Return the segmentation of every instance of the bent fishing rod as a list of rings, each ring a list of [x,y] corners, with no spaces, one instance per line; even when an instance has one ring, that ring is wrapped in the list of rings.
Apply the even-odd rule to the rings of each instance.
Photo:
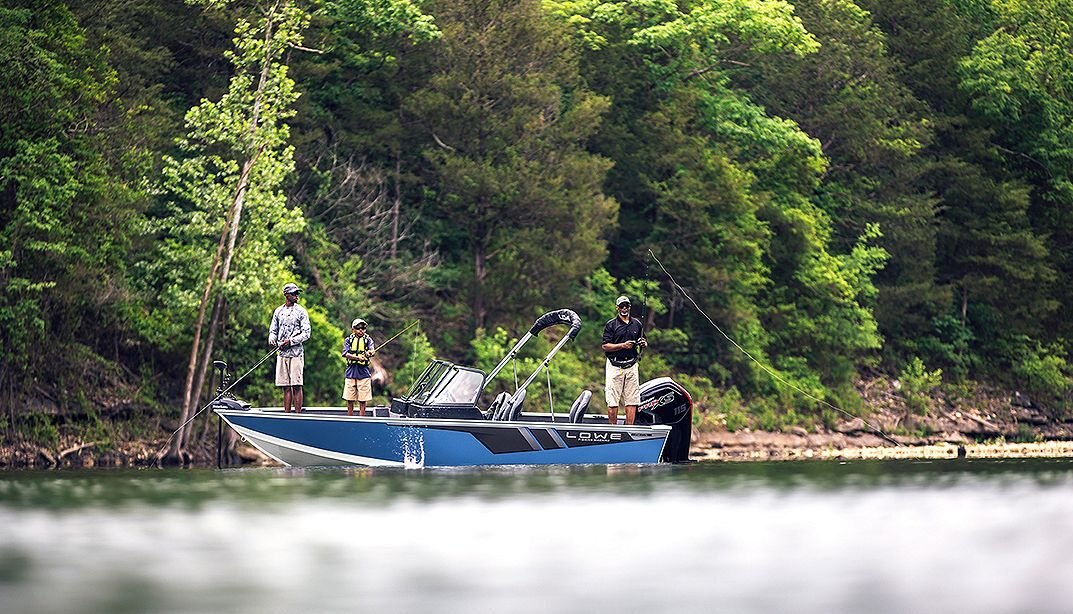
[[[401,330],[381,344],[377,351],[378,351],[397,338],[402,334],[420,322],[420,320],[416,320]]]
[[[282,348],[277,345],[264,356],[251,368],[220,392],[217,396],[207,403],[177,428],[169,437],[165,443],[158,452],[154,464],[157,463],[176,434],[179,432],[213,404],[219,400],[248,375],[254,371],[270,357],[276,354]]]
[[[709,316],[674,278],[654,253],[652,249],[648,249],[648,253],[661,268],[668,278],[670,282],[715,329],[737,349],[776,380],[802,395],[850,418],[860,418],[864,424],[870,428],[879,436],[897,446],[903,445],[879,428],[868,421],[808,392],[787,379],[780,374],[757,359],[716,324],[714,320]]]
[[[408,330],[420,322],[420,320],[416,320],[392,336],[383,343],[377,347],[372,350],[374,354],[381,350],[392,341],[399,337],[400,335]]]

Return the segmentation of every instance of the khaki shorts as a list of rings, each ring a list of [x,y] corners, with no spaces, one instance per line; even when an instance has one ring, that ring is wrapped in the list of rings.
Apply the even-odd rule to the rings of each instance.
[[[608,407],[635,406],[640,404],[639,387],[639,373],[637,364],[624,368],[616,367],[606,360],[605,399]]]
[[[372,393],[371,378],[355,379],[345,378],[344,388],[342,398],[347,401],[367,402],[372,400]]]
[[[282,387],[293,386],[303,386],[304,356],[286,357],[277,355],[276,360],[276,379],[275,384]]]

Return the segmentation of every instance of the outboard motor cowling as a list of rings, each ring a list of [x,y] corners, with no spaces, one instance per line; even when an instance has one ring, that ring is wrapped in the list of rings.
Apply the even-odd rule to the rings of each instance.
[[[675,463],[688,462],[692,427],[692,399],[683,387],[668,377],[661,377],[643,383],[640,387],[640,401],[636,418],[637,424],[669,424],[672,428],[661,457],[661,461]]]

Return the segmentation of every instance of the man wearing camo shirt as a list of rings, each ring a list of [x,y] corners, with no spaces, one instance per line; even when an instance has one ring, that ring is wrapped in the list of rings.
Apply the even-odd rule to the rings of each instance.
[[[280,348],[276,358],[276,385],[283,389],[283,403],[285,412],[290,412],[293,406],[295,412],[300,412],[303,406],[303,384],[304,358],[303,343],[310,338],[311,332],[309,316],[305,309],[298,304],[300,290],[295,283],[287,283],[283,289],[285,303],[274,310],[271,323],[268,342],[269,346]]]

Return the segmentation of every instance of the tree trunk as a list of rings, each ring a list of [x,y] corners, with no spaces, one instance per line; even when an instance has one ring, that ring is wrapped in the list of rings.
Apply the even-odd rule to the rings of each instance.
[[[485,327],[486,311],[483,297],[484,283],[486,275],[486,260],[484,248],[479,242],[474,251],[474,262],[475,270],[474,279],[473,298],[475,330]]]
[[[401,205],[401,153],[396,152],[396,161],[394,177],[394,198],[392,214],[392,225],[390,247],[390,257],[393,262],[397,258],[397,247],[399,231],[399,221]]]
[[[962,286],[961,317],[961,323],[963,327],[967,320],[967,314],[968,294],[967,287]]]
[[[224,296],[218,296],[214,304],[206,345],[201,348],[201,336],[208,304],[217,278],[221,285],[226,283],[235,249],[244,201],[252,168],[266,147],[262,143],[244,163],[226,221],[200,303],[187,370],[183,405],[180,416],[180,426],[163,461],[173,463],[181,463],[183,450],[189,437],[188,423],[194,406],[200,401],[200,394],[211,357],[216,334],[224,306]],[[260,119],[261,103],[271,65],[271,45],[267,44],[273,34],[271,17],[265,27],[266,51],[251,112],[249,127],[251,137],[256,135]],[[271,10],[273,14],[279,7],[278,2]],[[199,349],[202,357],[199,363]]]
[[[228,233],[227,225],[225,225],[210,271],[206,281],[194,329],[194,337],[192,342],[184,389],[183,403],[179,419],[179,427],[166,454],[161,460],[167,464],[181,464],[182,460],[181,453],[183,447],[182,443],[185,438],[186,424],[189,420],[193,399],[193,390],[202,330],[208,303],[212,290]]]

